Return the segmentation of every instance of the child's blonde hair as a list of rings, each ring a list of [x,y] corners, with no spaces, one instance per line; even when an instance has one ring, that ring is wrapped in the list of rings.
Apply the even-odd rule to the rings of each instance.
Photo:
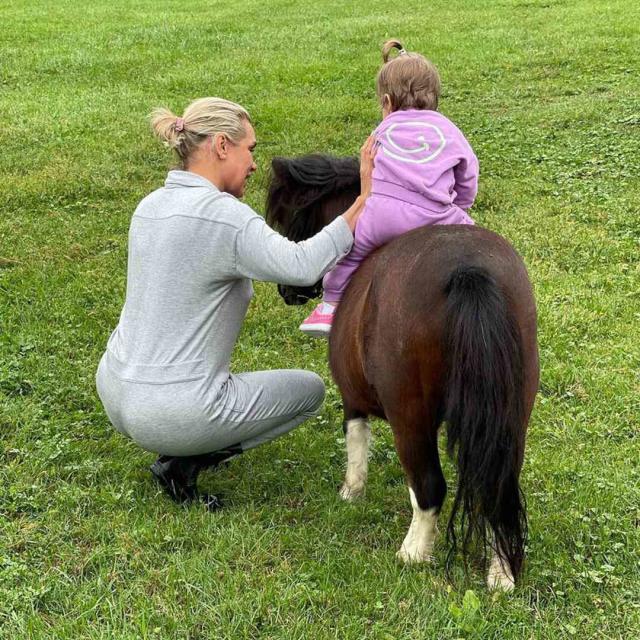
[[[221,98],[211,97],[206,97],[194,101],[186,108],[182,117],[178,117],[165,107],[156,108],[150,115],[152,128],[155,133],[166,145],[175,150],[182,163],[182,167],[186,168],[191,155],[195,150],[207,137],[220,133],[225,134],[233,143],[237,143],[245,137],[246,133],[245,122],[251,122],[249,114],[243,107],[233,102]]]
[[[435,65],[420,54],[406,51],[399,40],[388,40],[383,46],[382,50],[383,64],[377,75],[377,95],[382,104],[386,94],[389,98],[391,111],[396,111],[409,109],[430,110],[437,110],[441,87],[439,74]],[[392,49],[399,49],[398,55],[390,59],[389,55]]]

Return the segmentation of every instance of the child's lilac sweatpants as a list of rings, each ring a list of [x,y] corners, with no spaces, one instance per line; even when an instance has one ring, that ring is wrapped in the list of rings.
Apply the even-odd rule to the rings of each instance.
[[[429,206],[434,207],[433,201],[423,201],[419,194],[407,191],[396,185],[388,185],[386,189],[379,189],[388,193],[378,193],[374,191],[368,199],[356,226],[354,243],[350,253],[337,264],[323,279],[324,294],[323,299],[327,302],[335,303],[339,302],[350,279],[363,260],[374,250],[407,231],[430,224],[475,224],[464,210],[455,205],[444,207],[439,211],[426,209],[419,205],[428,202]]]

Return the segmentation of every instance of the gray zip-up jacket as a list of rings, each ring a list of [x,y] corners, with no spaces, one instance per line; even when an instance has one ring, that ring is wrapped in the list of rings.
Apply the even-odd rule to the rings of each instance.
[[[291,242],[273,230],[252,209],[229,194],[220,191],[205,178],[188,171],[169,171],[164,187],[153,192],[141,201],[133,216],[130,229],[126,301],[117,327],[110,338],[104,359],[108,370],[122,382],[146,383],[154,385],[205,379],[210,392],[224,384],[229,375],[230,356],[253,293],[251,279],[296,285],[309,285],[317,281],[350,251],[354,236],[341,215],[311,239],[298,243]]]

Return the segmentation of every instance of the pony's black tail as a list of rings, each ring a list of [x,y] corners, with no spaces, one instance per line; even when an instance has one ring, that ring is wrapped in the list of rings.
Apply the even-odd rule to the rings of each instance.
[[[460,541],[465,562],[474,538],[482,544],[482,559],[486,561],[487,546],[498,546],[515,579],[521,571],[527,534],[526,508],[519,484],[525,436],[523,387],[524,383],[522,346],[520,332],[509,310],[504,296],[489,273],[484,268],[460,267],[452,274],[446,286],[447,310],[445,337],[446,351],[449,355],[445,416],[448,426],[447,452],[456,460],[458,472],[458,487],[447,532],[450,551],[448,561],[449,566]]]

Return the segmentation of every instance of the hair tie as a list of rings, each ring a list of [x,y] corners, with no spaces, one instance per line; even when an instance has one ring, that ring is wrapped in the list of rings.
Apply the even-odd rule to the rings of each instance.
[[[407,52],[404,48],[400,48],[398,54],[398,56],[406,55],[407,53]]]
[[[176,132],[182,132],[184,129],[184,120],[185,119],[177,117],[175,123],[175,128]]]

